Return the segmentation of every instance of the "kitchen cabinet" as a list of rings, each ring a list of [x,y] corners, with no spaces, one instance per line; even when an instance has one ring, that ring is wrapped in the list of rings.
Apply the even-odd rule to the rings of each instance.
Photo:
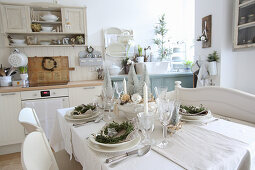
[[[246,48],[251,47],[255,47],[255,12],[254,14],[255,8],[255,0],[235,0],[235,7],[234,12],[235,16],[234,21],[234,32],[233,43],[234,49]]]
[[[100,95],[102,88],[101,86],[92,86],[88,87],[85,87],[69,88],[69,99],[70,107],[73,107],[82,104],[87,104],[92,102]]]
[[[70,33],[84,33],[85,31],[84,23],[86,23],[85,20],[86,20],[85,13],[86,8],[63,8],[61,9],[62,13],[63,27],[63,32]]]
[[[12,93],[0,93],[0,142],[0,146],[15,144],[22,143],[24,139],[24,129],[20,124],[18,121],[18,116],[21,109],[21,100],[20,93],[18,92],[14,92]]]
[[[8,5],[3,5],[1,8],[3,19],[3,23],[5,32],[9,32],[20,33],[20,32],[24,33],[31,32],[30,24],[31,26],[30,19],[30,10],[28,6],[24,6]]]

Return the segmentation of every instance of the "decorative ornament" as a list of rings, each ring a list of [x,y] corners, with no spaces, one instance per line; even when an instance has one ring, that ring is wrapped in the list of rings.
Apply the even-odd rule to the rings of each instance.
[[[53,59],[55,58],[49,57],[44,57],[42,61],[42,68],[45,70],[50,71],[54,71],[54,68],[57,68],[57,62]]]
[[[130,134],[134,131],[134,127],[133,123],[126,121],[120,124],[115,122],[106,125],[102,131],[101,129],[101,133],[97,135],[96,135],[95,139],[97,142],[104,143],[108,143],[113,144],[121,142],[126,140]]]
[[[140,94],[136,93],[137,94],[133,94],[131,98],[132,101],[137,104],[141,102],[142,100],[142,98]]]
[[[130,101],[130,95],[126,94],[123,94],[121,97],[121,104],[124,104]]]
[[[129,95],[132,95],[138,92],[139,86],[139,82],[134,68],[134,64],[132,64],[129,71],[128,76],[128,78],[127,91]]]

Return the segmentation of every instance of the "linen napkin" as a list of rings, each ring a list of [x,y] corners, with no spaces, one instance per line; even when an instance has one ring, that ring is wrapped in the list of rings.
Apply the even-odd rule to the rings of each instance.
[[[251,161],[251,156],[248,148],[248,144],[239,141],[225,136],[218,133],[214,132],[192,125],[186,125],[171,138],[169,143],[166,148],[162,149],[157,147],[153,147],[153,150],[164,156],[169,159],[186,169],[207,170],[216,170],[220,169],[229,170],[237,169],[248,170],[250,169]]]

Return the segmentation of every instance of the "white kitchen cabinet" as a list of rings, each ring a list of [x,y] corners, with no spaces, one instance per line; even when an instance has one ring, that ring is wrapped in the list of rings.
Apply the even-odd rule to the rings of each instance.
[[[7,32],[22,33],[31,32],[31,31],[30,24],[31,26],[30,19],[30,8],[27,6],[6,5],[5,6],[4,4],[1,8],[3,19],[4,31]]]
[[[24,139],[24,129],[20,124],[18,121],[18,116],[21,109],[21,100],[20,93],[18,92],[15,92],[11,93],[0,93],[0,146],[15,144],[22,143]]]
[[[101,86],[91,86],[89,87],[85,87],[69,88],[69,97],[70,107],[73,107],[82,104],[87,104],[92,102],[100,95],[102,88]]]
[[[85,22],[86,24],[86,8],[62,8],[61,10],[62,14],[63,30],[63,32],[70,33],[84,33],[86,32],[85,28],[86,30]]]

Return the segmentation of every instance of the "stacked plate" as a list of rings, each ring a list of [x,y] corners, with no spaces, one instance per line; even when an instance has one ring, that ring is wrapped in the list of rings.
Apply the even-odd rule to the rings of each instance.
[[[210,111],[211,110],[206,110],[202,112],[197,114],[191,114],[186,112],[186,113],[180,111],[181,119],[182,121],[189,122],[206,122],[211,120],[212,118],[213,120],[213,117]]]
[[[94,135],[90,135],[88,139],[88,146],[92,149],[99,152],[112,153],[118,152],[122,152],[130,150],[134,148],[140,143],[141,137],[139,135],[135,135],[131,138],[128,140],[119,142],[119,143],[110,144],[108,143],[101,143],[97,141],[96,140],[96,135],[92,134]],[[104,129],[105,128],[101,129],[104,130]]]
[[[97,119],[95,118],[99,115],[98,114],[96,111],[91,111],[93,112],[86,114],[76,115],[70,114],[74,111],[71,110],[70,111],[66,113],[65,118],[66,120],[74,122],[79,121],[79,122],[84,121],[89,121],[95,119]]]

